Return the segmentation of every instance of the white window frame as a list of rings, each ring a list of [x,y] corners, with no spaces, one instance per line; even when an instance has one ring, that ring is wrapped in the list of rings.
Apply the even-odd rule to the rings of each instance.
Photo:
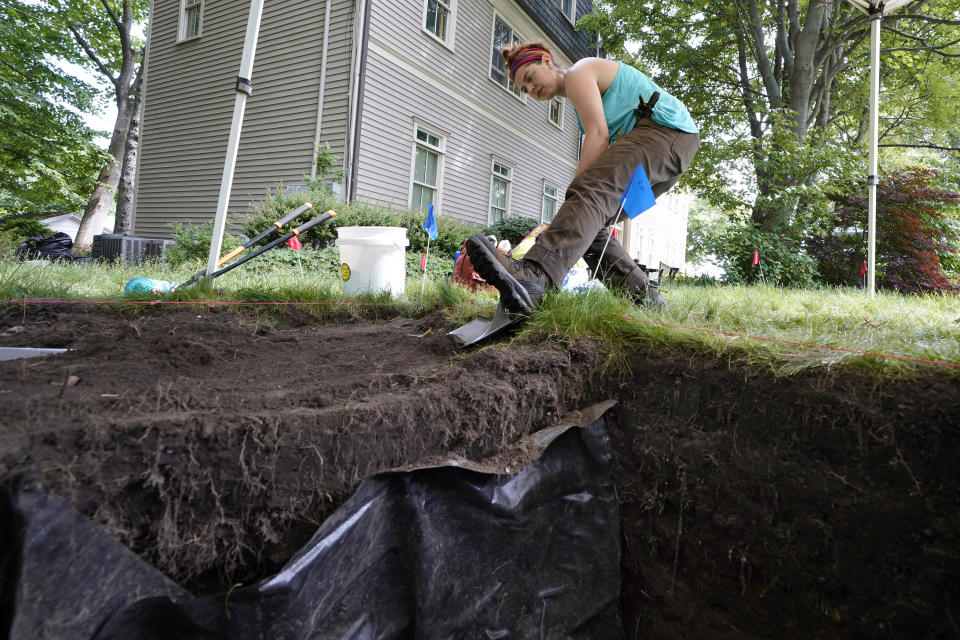
[[[501,218],[501,220],[510,215],[513,173],[514,169],[511,165],[496,157],[491,157],[490,172],[490,180],[488,210],[488,223],[492,224],[496,221],[493,214],[494,204],[493,198],[494,192],[494,185],[496,180],[501,180],[506,183],[503,212]]]
[[[424,0],[421,28],[424,34],[441,44],[452,51],[454,48],[454,39],[457,9],[457,0]],[[428,8],[431,1],[446,8],[448,12],[446,37],[440,37],[427,27]]]
[[[509,21],[499,13],[495,12],[493,18],[491,25],[490,46],[488,50],[490,53],[488,68],[488,78],[496,85],[524,104],[526,104],[526,93],[509,78],[509,69],[505,70],[507,84],[505,87],[493,74],[493,55],[500,56],[499,49],[494,50],[494,39],[496,35],[496,23],[498,19],[506,25],[512,31],[512,43],[518,43],[524,41],[523,37],[519,35],[517,31]],[[502,60],[502,56],[498,59]]]
[[[542,187],[542,194],[541,207],[540,222],[552,222],[559,208],[560,204],[559,194],[560,192],[559,188],[555,185],[544,180]],[[544,217],[544,205],[548,199],[553,200],[553,213],[549,221]],[[551,196],[548,192],[549,188],[553,190],[553,194]]]
[[[577,4],[576,0],[559,0],[561,13],[564,15],[570,24],[575,26],[576,22],[576,18]],[[569,1],[571,6],[570,9],[573,15],[571,15],[565,10],[563,5],[565,1]]]
[[[560,130],[563,130],[563,117],[565,102],[565,98],[556,95],[548,104],[548,108],[547,113],[549,122]],[[558,110],[558,119],[555,123],[552,117],[552,108],[555,103],[559,105]]]
[[[178,32],[178,42],[191,40],[202,37],[204,0],[180,0],[180,10]],[[187,18],[188,10],[193,8],[197,8],[198,15],[197,22],[197,29],[196,33],[188,34],[189,23]]]
[[[414,121],[413,128],[413,142],[411,155],[410,184],[407,202],[409,203],[411,209],[415,209],[413,201],[415,186],[430,188],[434,190],[433,202],[435,209],[440,209],[443,175],[443,163],[445,152],[446,135],[435,129],[418,121]],[[437,154],[437,170],[435,178],[436,184],[432,185],[415,180],[417,151],[419,147]],[[422,131],[428,136],[433,136],[438,139],[438,143],[434,144],[429,141],[420,140],[418,134]]]

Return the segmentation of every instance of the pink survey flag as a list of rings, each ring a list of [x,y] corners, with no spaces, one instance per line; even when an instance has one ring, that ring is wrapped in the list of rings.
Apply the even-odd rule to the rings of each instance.
[[[758,265],[760,260],[759,261],[759,256],[757,248],[756,250],[755,248],[752,261],[752,265]]]

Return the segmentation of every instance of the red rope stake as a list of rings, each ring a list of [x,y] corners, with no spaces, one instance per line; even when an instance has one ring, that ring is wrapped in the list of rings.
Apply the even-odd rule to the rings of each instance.
[[[94,300],[37,300],[22,299],[18,300],[0,300],[0,304],[129,304],[153,305],[162,304],[212,306],[234,306],[253,305],[276,306],[346,306],[367,307],[388,306],[393,303],[364,303],[348,301],[342,302],[254,302],[232,301],[180,301],[160,300],[138,301],[114,300],[116,301]],[[655,321],[624,316],[610,316],[624,320],[661,326],[755,340],[785,344],[810,348],[837,351],[858,355],[862,355],[956,368],[960,368],[960,364],[943,361],[931,360],[866,351],[848,348],[814,344],[731,332]],[[479,312],[480,308],[440,307],[445,310]]]

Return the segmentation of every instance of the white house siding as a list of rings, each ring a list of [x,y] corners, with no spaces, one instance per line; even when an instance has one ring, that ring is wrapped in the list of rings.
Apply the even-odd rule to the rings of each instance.
[[[335,0],[332,5],[328,45],[329,49],[324,91],[325,97],[321,120],[321,141],[329,144],[331,152],[339,158],[339,168],[344,168],[348,145],[349,93],[351,85],[351,64],[354,46],[358,46],[354,39],[354,4],[352,0]],[[322,34],[323,24],[322,20],[316,24],[317,38],[322,42]],[[324,0],[317,0],[319,4],[325,4]]]
[[[239,0],[205,0],[203,12],[202,37],[177,44],[179,0],[155,0],[153,7],[134,228],[134,234],[151,237],[170,236],[169,223],[208,220],[214,218],[236,93],[234,89],[242,51],[249,5]],[[324,3],[311,0],[276,0],[265,4],[252,77],[254,91],[247,101],[229,209],[231,216],[247,211],[250,199],[263,199],[267,188],[279,183],[301,182],[303,174],[310,174],[317,113]],[[344,48],[349,48],[350,7],[332,18],[326,94],[331,98],[324,111],[325,130],[345,121],[344,92],[346,78]],[[343,149],[343,133],[328,136],[337,147]]]
[[[438,212],[480,224],[488,222],[491,157],[495,157],[513,168],[509,214],[540,218],[543,179],[558,187],[560,197],[574,174],[579,135],[572,107],[566,102],[562,131],[548,122],[548,104],[527,98],[525,104],[488,78],[494,10],[499,12],[523,39],[547,39],[528,17],[507,0],[492,5],[484,0],[457,0],[453,49],[448,48],[422,30],[423,2],[419,0],[397,4],[374,3],[372,9],[357,188],[357,197],[400,207],[408,207],[413,153],[414,120],[446,138]],[[554,50],[562,65],[570,64],[558,47]]]
[[[630,241],[628,251],[631,255],[649,268],[659,268],[660,262],[673,267],[684,267],[688,214],[693,195],[682,190],[674,189],[659,197],[655,206],[630,221]]]

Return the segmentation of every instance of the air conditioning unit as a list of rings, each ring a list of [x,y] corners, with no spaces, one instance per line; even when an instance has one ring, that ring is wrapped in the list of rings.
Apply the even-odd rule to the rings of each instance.
[[[134,263],[149,259],[161,259],[167,247],[175,241],[128,236],[121,234],[102,234],[93,236],[92,248],[92,255],[93,259],[122,260],[128,263]]]

